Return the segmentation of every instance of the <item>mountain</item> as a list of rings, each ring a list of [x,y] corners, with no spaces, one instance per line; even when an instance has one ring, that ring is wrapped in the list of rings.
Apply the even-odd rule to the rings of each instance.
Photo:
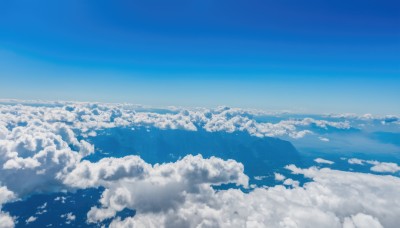
[[[245,172],[249,175],[260,175],[272,170],[280,168],[288,164],[298,164],[301,160],[301,156],[291,143],[277,138],[267,137],[263,138],[252,136],[245,132],[235,132],[231,133],[223,132],[209,132],[202,129],[197,131],[175,130],[164,130],[156,128],[146,128],[142,127],[133,130],[129,128],[116,128],[108,129],[98,133],[96,137],[89,138],[95,146],[97,152],[86,159],[93,161],[112,155],[118,157],[129,155],[138,155],[148,162],[153,163],[172,162],[188,154],[201,154],[205,157],[215,156],[225,159],[233,159],[242,162],[245,167]]]

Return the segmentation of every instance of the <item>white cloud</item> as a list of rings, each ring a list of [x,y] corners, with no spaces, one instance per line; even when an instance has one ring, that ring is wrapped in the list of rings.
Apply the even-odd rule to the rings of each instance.
[[[352,113],[345,113],[343,114],[331,114],[326,116],[328,117],[342,119],[353,119],[367,121],[380,121],[384,123],[398,123],[400,118],[400,116],[392,115],[373,115],[368,113],[366,114],[362,114],[360,115]]]
[[[260,181],[266,178],[268,176],[254,176],[254,179]]]
[[[374,161],[367,161],[367,163],[372,164],[371,171],[379,172],[394,173],[400,171],[400,166],[395,163],[382,162]]]
[[[120,211],[127,207],[134,208],[138,213],[159,212],[166,212],[170,210],[174,210],[187,200],[187,196],[203,195],[201,194],[213,191],[210,185],[218,185],[226,183],[233,183],[247,187],[248,183],[248,177],[243,173],[244,169],[243,165],[232,160],[224,160],[213,157],[205,159],[199,155],[195,156],[189,155],[174,163],[169,163],[151,166],[147,164],[142,164],[141,173],[134,172],[133,175],[126,175],[114,176],[115,171],[112,175],[116,178],[106,180],[96,181],[88,181],[96,185],[100,183],[107,188],[103,193],[101,199],[102,207],[98,208],[94,207],[88,212],[88,222],[94,222],[115,216],[116,212]],[[100,164],[112,164],[117,165],[129,160],[115,158],[115,163],[106,163],[99,161]],[[72,172],[73,180],[77,177],[76,173]],[[93,168],[99,170],[95,165],[86,167]],[[88,175],[98,180],[97,175]],[[135,168],[137,171],[137,163],[132,163]],[[66,180],[72,180],[67,175]],[[113,171],[118,169],[111,168]]]
[[[13,228],[15,225],[14,219],[7,213],[1,212],[0,210],[0,228]]]
[[[329,142],[330,140],[328,138],[324,137],[318,137],[321,141],[325,142]]]
[[[143,161],[140,157],[136,156],[128,156],[121,158],[106,158],[102,159],[98,162],[94,163],[87,161],[86,160],[81,162],[69,173],[63,176],[62,177],[64,184],[68,185],[68,186],[81,188],[94,187],[105,185],[109,182],[115,180],[119,180],[123,178],[131,178],[143,179],[145,175],[147,175],[151,167],[151,166]]]
[[[155,211],[138,212],[136,216],[123,220],[116,218],[109,227],[130,227],[134,226],[157,227],[200,227],[204,226],[229,227],[350,227],[365,227],[365,223],[371,225],[367,227],[381,227],[380,224],[386,227],[397,227],[400,209],[399,204],[400,197],[398,191],[400,184],[400,179],[392,176],[379,176],[368,174],[346,172],[328,169],[311,168],[307,169],[300,169],[292,165],[287,167],[295,173],[302,174],[314,180],[306,184],[302,187],[286,188],[280,185],[268,188],[258,188],[249,193],[244,193],[239,190],[231,189],[223,191],[208,191],[198,195],[188,195],[187,199],[172,211],[159,212]]]
[[[279,173],[274,173],[275,180],[278,181],[283,181],[286,177],[283,175]]]
[[[47,202],[45,202],[45,203],[37,208],[37,209],[41,210],[39,209],[45,209],[47,206]]]
[[[61,196],[60,198],[59,196],[55,198],[54,201],[59,201],[64,204],[66,200],[66,197]]]
[[[285,180],[284,179],[283,185],[291,186],[294,187],[298,187],[300,183],[298,182],[300,181],[296,181],[290,178],[289,178]]]
[[[38,207],[37,206],[37,210],[36,215],[40,215],[45,213],[48,211],[45,209],[47,206],[47,202],[44,203],[44,204]]]
[[[31,216],[24,222],[27,224],[31,223],[37,220],[37,217]]]
[[[313,160],[317,163],[323,164],[327,164],[331,165],[335,163],[332,161],[320,158],[317,158]]]
[[[0,140],[0,166],[1,170],[0,181],[20,197],[36,192],[54,191],[62,187],[62,183],[57,178],[64,173],[68,173],[76,164],[80,162],[81,158],[92,151],[93,147],[84,141],[78,141],[73,131],[67,125],[58,123],[47,123],[37,120],[32,120],[24,126],[18,126],[13,128],[3,140]]]
[[[395,173],[399,171],[400,171],[400,167],[398,164],[390,162],[381,162],[374,160],[365,160],[354,158],[352,158],[348,160],[349,165],[350,164],[356,164],[360,165],[369,164],[373,166],[370,169],[371,171],[383,173]]]
[[[14,218],[9,215],[9,213],[4,213],[6,212],[1,211],[2,207],[2,205],[15,199],[15,194],[11,191],[7,189],[8,188],[3,186],[1,187],[0,188],[0,228],[10,228],[15,226]]]
[[[106,188],[100,200],[101,206],[92,208],[88,213],[88,222],[95,222],[114,217],[116,212],[128,208],[136,210],[137,215],[125,219],[115,218],[109,227],[129,227],[133,226],[160,227],[199,227],[203,226],[230,227],[234,226],[243,227],[288,227],[292,226],[303,227],[339,227],[343,226],[352,227],[362,227],[364,223],[369,223],[377,227],[381,224],[386,227],[396,227],[400,210],[400,196],[398,192],[400,185],[400,179],[393,176],[382,176],[333,170],[327,168],[319,169],[315,167],[304,169],[291,165],[286,167],[294,174],[300,174],[313,180],[300,187],[298,182],[292,179],[286,179],[284,185],[290,185],[289,189],[282,185],[266,188],[255,188],[247,194],[238,189],[214,190],[211,185],[231,182],[247,186],[248,179],[243,173],[243,166],[231,160],[225,161],[215,158],[205,159],[200,156],[188,156],[176,162],[152,166],[142,164],[144,172],[126,172],[130,168],[125,168],[122,172],[110,166],[109,171],[98,171],[100,164],[119,167],[137,167],[137,162],[132,162],[130,157],[117,159],[113,162],[100,161],[96,164],[86,165],[87,169],[98,170],[86,172],[97,181],[89,182],[93,184],[102,184]],[[111,179],[100,178],[92,173],[108,173]],[[70,175],[77,176],[73,171]],[[114,175],[120,172],[124,175]],[[122,163],[132,164],[126,166]]]
[[[364,160],[359,159],[355,158],[352,158],[348,160],[348,163],[351,164],[364,165]]]
[[[15,199],[15,194],[11,191],[6,188],[8,187],[2,186],[0,188],[0,208],[1,210],[1,205],[10,201],[14,199]]]
[[[349,129],[351,124],[347,121],[336,121],[318,120],[310,118],[281,120],[277,123],[259,122],[254,119],[254,116],[268,113],[249,110],[223,107],[215,109],[178,109],[165,113],[159,113],[148,111],[151,109],[138,109],[138,106],[114,104],[108,104],[69,102],[47,105],[49,104],[30,106],[28,101],[25,105],[0,105],[0,120],[15,125],[28,122],[34,119],[50,123],[58,122],[67,124],[73,129],[78,131],[85,137],[96,134],[95,130],[117,127],[151,126],[163,129],[181,129],[195,131],[200,127],[210,132],[221,131],[231,132],[238,131],[247,131],[249,134],[260,137],[288,136],[294,138],[301,138],[308,134],[312,134],[312,131],[307,129],[297,129],[313,126],[324,129],[331,127],[339,129]],[[9,131],[4,127],[0,127],[0,139]]]
[[[150,223],[146,223],[138,224],[140,223],[135,220],[139,220],[137,218],[129,217],[121,221],[121,218],[118,217],[112,221],[109,226],[109,228],[125,228],[132,227],[130,228],[137,227],[141,227],[154,228],[158,228],[155,226],[154,225],[155,221],[154,221]],[[161,227],[161,223],[160,225],[159,227]]]
[[[74,221],[75,221],[76,217],[72,212],[69,212],[69,213],[61,215],[61,218],[65,218],[66,220],[66,222],[64,223],[69,224]]]
[[[362,213],[357,213],[359,214],[354,215],[349,218],[350,217],[346,217],[343,224],[343,228],[362,228],[366,227],[371,228],[383,228],[383,227],[377,219],[369,215],[366,215]]]

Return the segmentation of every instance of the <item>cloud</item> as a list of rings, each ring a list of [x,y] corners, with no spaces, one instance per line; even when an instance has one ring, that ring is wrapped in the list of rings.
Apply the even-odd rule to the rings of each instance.
[[[37,217],[31,216],[24,222],[27,224],[31,223],[37,220]]]
[[[245,131],[252,135],[260,137],[273,136],[287,136],[298,139],[312,133],[312,131],[303,128],[313,126],[320,128],[334,127],[335,128],[346,129],[350,127],[349,123],[345,121],[335,122],[310,118],[282,120],[274,123],[256,121],[254,117],[261,113],[239,109],[223,107],[215,109],[175,109],[159,113],[128,105],[69,102],[35,103],[21,102],[25,105],[10,105],[0,104],[0,166],[2,174],[0,180],[11,190],[21,197],[37,192],[57,191],[65,186],[60,179],[72,170],[79,171],[74,167],[78,164],[82,170],[87,163],[80,164],[81,159],[95,152],[94,146],[80,138],[96,135],[96,131],[107,128],[122,127],[150,126],[165,129],[182,129],[195,131],[201,128],[207,131],[224,131],[228,132]],[[124,167],[120,167],[122,173]],[[97,174],[101,180],[101,174]],[[84,178],[79,182],[83,183]]]
[[[138,179],[143,179],[148,173],[151,168],[151,166],[143,161],[140,157],[136,156],[128,156],[121,158],[105,158],[96,163],[93,163],[85,160],[76,165],[76,166],[71,172],[67,174],[62,177],[64,184],[76,188],[81,188],[96,187],[104,185],[115,180],[119,180],[123,178]]]
[[[377,121],[383,123],[381,124],[394,123],[399,123],[400,117],[400,116],[392,115],[380,115],[364,114],[358,115],[360,114],[347,113],[343,113],[345,114],[333,114],[327,115],[327,117],[341,119],[352,119],[366,121]]]
[[[46,213],[48,211],[45,209],[47,206],[47,202],[44,203],[44,204],[38,207],[37,206],[37,210],[36,215],[38,215]]]
[[[60,201],[63,205],[65,203],[66,197],[60,196],[62,197],[59,196],[55,198],[54,201]]]
[[[313,179],[302,187],[294,186],[289,188],[279,185],[267,188],[257,188],[247,194],[238,189],[232,189],[217,191],[211,189],[194,195],[189,193],[185,201],[181,201],[173,210],[161,211],[140,211],[133,217],[129,217],[122,220],[118,218],[114,219],[110,227],[216,227],[343,227],[365,227],[366,224],[371,224],[367,227],[397,227],[398,221],[398,215],[400,211],[398,189],[400,185],[400,179],[392,176],[379,176],[368,174],[347,172],[328,169],[319,169],[314,167],[305,170],[292,165],[287,167],[295,174],[300,174]]]
[[[283,181],[286,177],[283,175],[279,173],[274,173],[274,177],[276,181]]]
[[[298,187],[300,183],[298,182],[300,181],[296,181],[290,178],[284,180],[283,185],[291,186],[296,187]]]
[[[254,179],[260,181],[268,177],[266,176],[254,176]]]
[[[69,213],[61,215],[61,218],[65,218],[66,220],[65,224],[66,223],[67,224],[71,224],[71,222],[75,221],[76,217],[72,212],[69,212]]]
[[[367,163],[372,164],[374,165],[371,167],[371,171],[379,172],[394,173],[400,171],[400,166],[395,163],[382,162],[374,161],[367,161]]]
[[[125,208],[134,208],[138,213],[161,212],[165,212],[176,209],[190,197],[213,191],[210,186],[231,183],[248,187],[248,177],[243,173],[244,169],[243,165],[232,160],[224,160],[213,157],[206,159],[199,155],[195,156],[189,155],[173,163],[157,164],[153,166],[140,162],[142,168],[138,169],[137,162],[132,163],[130,159],[120,158],[114,158],[115,162],[105,162],[100,160],[97,165],[93,164],[85,167],[95,170],[88,173],[103,172],[98,168],[99,164],[110,167],[110,175],[114,177],[110,179],[98,178],[98,175],[88,175],[97,181],[87,181],[95,186],[101,183],[106,189],[103,193],[100,201],[102,205],[100,208],[94,207],[88,212],[88,222],[95,222],[100,221],[115,216],[116,212],[123,210]],[[133,172],[126,176],[126,172],[118,172],[119,169],[112,167],[111,164],[117,166],[132,167],[141,172]],[[66,184],[75,182],[66,180],[75,180],[81,178],[76,172],[73,172],[65,177]],[[140,159],[138,157],[132,156],[130,158]],[[73,184],[74,187],[82,185]],[[116,173],[123,174],[117,176]],[[90,187],[86,185],[82,187]]]
[[[14,199],[15,199],[15,194],[6,187],[2,186],[1,188],[0,186],[0,208],[1,210],[1,205],[10,201]]]
[[[15,225],[14,219],[7,213],[1,212],[0,210],[0,228],[13,228]]]
[[[318,137],[321,141],[325,142],[329,142],[330,140],[328,138],[322,137]]]
[[[7,189],[8,188],[3,186],[1,187],[0,188],[0,228],[10,228],[15,226],[14,218],[9,215],[9,213],[4,213],[6,212],[1,211],[2,207],[3,204],[11,201],[15,199],[15,194],[11,191]]]
[[[0,164],[1,170],[0,181],[20,197],[22,197],[37,192],[56,191],[64,186],[58,179],[64,173],[68,173],[86,155],[93,152],[93,146],[83,140],[79,141],[73,131],[66,125],[62,123],[47,123],[35,119],[27,122],[25,126],[17,126],[11,129],[5,138],[0,141]]]
[[[362,228],[366,227],[371,228],[383,228],[383,227],[377,219],[369,215],[366,215],[362,213],[359,213],[355,215],[350,217],[345,218],[343,225],[343,228]]]
[[[194,156],[190,155],[176,162],[151,166],[139,161],[137,157],[116,158],[112,163],[109,159],[85,165],[89,172],[70,172],[74,179],[84,173],[91,174],[86,177],[91,177],[96,181],[87,181],[95,186],[100,184],[106,188],[101,197],[99,207],[92,207],[88,214],[88,222],[98,222],[115,216],[117,212],[127,208],[136,210],[136,216],[123,219],[117,217],[111,222],[110,227],[130,227],[134,226],[157,227],[229,227],[233,226],[244,227],[288,227],[292,226],[303,227],[363,227],[364,223],[377,227],[396,227],[400,208],[400,198],[398,191],[400,184],[400,179],[396,177],[340,171],[327,168],[320,169],[315,167],[304,169],[291,165],[285,167],[294,174],[301,175],[312,180],[300,187],[299,182],[292,179],[286,179],[284,184],[266,188],[258,187],[247,193],[237,189],[216,190],[211,187],[222,183],[233,183],[247,187],[248,179],[243,172],[244,168],[241,164],[231,160],[224,160],[217,158],[204,159],[200,156]],[[133,166],[136,171],[139,163],[142,168],[140,172],[129,172]],[[109,166],[107,171],[102,171],[101,166]],[[89,187],[78,184],[74,186]]]
[[[316,161],[314,162],[321,164],[326,164],[331,165],[335,163],[332,161],[320,158],[317,158],[313,160]]]
[[[87,215],[87,221],[93,223],[108,219],[114,219],[109,227],[139,226],[152,227],[306,227],[359,227],[368,224],[372,226],[396,227],[400,210],[398,190],[400,186],[400,182],[398,177],[338,171],[326,168],[321,169],[314,167],[303,169],[292,165],[285,167],[293,173],[309,178],[309,182],[302,185],[292,177],[287,179],[281,174],[275,172],[275,179],[284,183],[271,187],[258,187],[241,191],[248,186],[248,178],[244,173],[245,166],[233,160],[224,160],[216,157],[204,158],[200,155],[195,156],[189,155],[175,162],[152,165],[147,163],[137,156],[128,156],[120,158],[104,158],[97,162],[91,162],[82,159],[94,152],[94,146],[82,139],[90,135],[94,136],[98,130],[116,127],[154,127],[162,129],[181,129],[193,131],[203,129],[210,132],[217,131],[231,132],[244,131],[257,137],[280,136],[299,138],[315,133],[311,129],[325,129],[332,128],[345,130],[352,128],[348,120],[332,121],[309,118],[289,119],[272,122],[256,120],[254,113],[248,111],[223,107],[215,109],[176,109],[158,113],[154,111],[121,105],[82,103],[55,103],[50,106],[10,105],[0,105],[0,183],[6,187],[0,187],[0,204],[36,193],[71,190],[101,186],[105,188],[98,205],[91,208]],[[398,172],[399,168],[398,164],[370,161],[349,159],[350,164],[370,164],[373,172]],[[0,226],[10,227],[14,226],[14,219],[4,212],[0,212]],[[138,213],[133,217],[114,218],[118,212],[126,208],[133,209]],[[239,187],[216,190],[213,186],[231,183]],[[66,222],[72,222],[75,218],[73,214],[65,214]],[[315,159],[319,163],[332,164],[329,160]],[[33,216],[25,222],[35,222]]]
[[[381,162],[374,160],[365,160],[354,158],[352,158],[348,160],[349,165],[350,164],[356,164],[360,165],[369,164],[373,166],[369,169],[372,171],[382,173],[395,173],[399,171],[400,171],[400,167],[398,164],[389,162]]]
[[[364,160],[359,159],[355,158],[352,158],[348,160],[348,163],[351,164],[364,165]]]
[[[263,122],[259,122],[254,118],[259,115],[269,113],[241,109],[224,107],[213,109],[179,109],[167,110],[167,112],[158,113],[149,109],[141,109],[137,106],[114,104],[109,104],[69,102],[51,103],[40,104],[25,102],[25,105],[0,105],[0,122],[3,121],[8,124],[16,125],[29,122],[33,119],[40,120],[49,123],[65,123],[72,129],[78,131],[83,136],[95,135],[97,130],[116,127],[125,127],[148,126],[164,129],[181,129],[195,131],[199,128],[212,132],[219,131],[230,132],[241,131],[245,131],[252,135],[260,137],[266,137],[287,136],[297,139],[313,133],[311,130],[302,128],[311,127],[315,127],[323,129],[330,127],[340,129],[349,129],[351,124],[347,121],[336,121],[318,120],[311,118],[294,119],[282,120],[276,123]],[[0,126],[0,140],[7,132],[7,128]]]

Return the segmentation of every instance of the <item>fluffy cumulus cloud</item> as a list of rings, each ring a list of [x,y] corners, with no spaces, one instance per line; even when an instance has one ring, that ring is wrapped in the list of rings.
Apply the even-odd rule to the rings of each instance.
[[[282,185],[265,188],[256,188],[246,194],[239,189],[215,190],[209,186],[216,183],[227,182],[242,184],[245,178],[224,178],[218,177],[215,165],[208,166],[203,164],[212,161],[199,158],[194,159],[202,163],[202,172],[192,168],[184,168],[181,161],[160,166],[167,170],[180,168],[195,173],[189,175],[181,174],[171,179],[172,174],[162,175],[157,170],[153,181],[139,180],[130,181],[126,179],[107,188],[100,201],[102,205],[99,209],[95,207],[88,213],[88,222],[94,222],[115,216],[115,212],[127,208],[137,210],[137,215],[123,219],[117,217],[111,222],[110,227],[367,227],[397,227],[400,210],[400,196],[398,192],[400,185],[400,179],[393,176],[379,176],[371,174],[356,173],[333,170],[328,168],[321,169],[314,167],[302,169],[292,165],[285,167],[294,174],[302,175],[313,180],[301,186],[295,185],[286,187]],[[244,175],[241,168],[229,168],[230,172],[240,172],[236,174],[229,174],[237,177]],[[229,166],[222,161],[218,161],[228,167],[241,166],[232,161]],[[187,176],[195,176],[199,179],[194,182]],[[208,177],[214,172],[213,178]],[[191,162],[194,157],[189,157]],[[217,182],[211,181],[218,178]]]
[[[121,158],[105,158],[100,160],[99,162],[93,163],[85,160],[76,165],[76,166],[71,172],[66,175],[62,177],[64,184],[76,188],[80,188],[97,187],[106,185],[111,182],[115,180],[120,180],[124,178],[135,179],[142,179],[148,175],[151,166],[145,162],[137,156],[128,156]]]
[[[0,184],[4,187],[0,187],[0,227],[13,227],[15,224],[14,219],[7,213],[1,212],[1,205],[8,202],[36,193],[58,191],[66,187],[60,178],[75,168],[82,158],[94,152],[94,146],[83,140],[78,140],[78,136],[67,122],[73,119],[69,114],[61,113],[53,108],[36,108],[28,106],[14,105],[16,106],[0,106]],[[25,221],[28,223],[35,221],[36,216]]]
[[[82,167],[77,166],[77,172],[75,170],[65,177],[65,183],[77,187],[85,187],[102,186],[106,188],[102,195],[101,201],[102,207],[93,207],[88,213],[88,222],[97,222],[109,218],[114,217],[117,212],[127,208],[135,209],[139,213],[164,213],[179,209],[181,204],[188,200],[188,198],[199,197],[198,200],[202,201],[202,195],[213,191],[211,185],[219,185],[227,183],[233,183],[247,187],[248,177],[243,173],[244,169],[243,165],[233,160],[224,160],[213,157],[205,159],[199,155],[195,156],[189,155],[174,163],[158,164],[152,166],[145,163],[139,158],[135,156],[131,156],[123,158],[113,158],[114,162],[110,162],[110,158],[104,159],[96,163],[86,164]],[[80,183],[90,183],[92,186],[84,185]]]
[[[367,161],[368,163],[373,165],[371,168],[371,170],[377,172],[381,172],[394,173],[400,171],[400,166],[395,163],[387,162],[369,161]]]
[[[15,226],[15,224],[14,220],[8,213],[4,213],[0,211],[0,228],[11,228]]]
[[[49,123],[34,119],[32,119],[22,126],[14,126],[0,142],[0,162],[1,172],[0,181],[6,185],[11,190],[21,196],[35,192],[43,192],[61,187],[58,180],[59,176],[72,170],[77,163],[85,156],[93,152],[93,146],[83,140],[78,141],[73,131],[66,125],[62,123]],[[52,189],[47,189],[50,185]]]

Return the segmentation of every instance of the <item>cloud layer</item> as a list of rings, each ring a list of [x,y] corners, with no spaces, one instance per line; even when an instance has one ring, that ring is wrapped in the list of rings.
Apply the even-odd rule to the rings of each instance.
[[[288,136],[292,138],[301,138],[308,134],[312,134],[312,131],[304,128],[310,126],[325,129],[329,127],[340,129],[348,129],[351,127],[349,121],[337,121],[317,120],[312,118],[290,119],[284,120],[274,123],[257,121],[255,117],[262,114],[269,114],[264,112],[243,109],[222,107],[214,109],[206,109],[202,108],[194,109],[173,109],[164,111],[160,113],[127,105],[111,104],[71,103],[63,103],[56,105],[52,104],[52,106],[46,105],[0,105],[1,114],[0,121],[3,121],[3,127],[0,127],[0,138],[6,134],[5,123],[16,125],[29,122],[33,119],[40,120],[44,122],[62,122],[85,135],[96,134],[93,131],[106,128],[121,127],[149,126],[164,129],[181,129],[195,131],[201,128],[209,132],[222,131],[228,132],[241,131],[245,131],[252,135],[260,137],[271,136],[269,137],[284,136]]]
[[[311,118],[290,119],[270,122],[256,120],[257,112],[226,108],[185,110],[173,109],[162,112],[152,112],[144,108],[136,109],[129,106],[82,103],[60,103],[49,105],[0,105],[0,211],[0,227],[14,227],[15,221],[9,214],[1,211],[2,204],[33,194],[99,187],[105,188],[98,205],[87,211],[87,223],[95,223],[112,218],[111,227],[362,227],[397,227],[400,210],[400,181],[399,177],[340,171],[327,168],[298,168],[294,164],[286,167],[293,175],[308,178],[308,182],[303,185],[293,177],[289,178],[275,172],[275,179],[282,184],[271,187],[249,186],[249,178],[244,174],[245,167],[240,162],[213,157],[204,158],[200,155],[188,155],[175,162],[151,165],[137,156],[111,157],[92,162],[83,159],[95,151],[94,146],[84,139],[90,136],[95,137],[98,130],[116,127],[155,127],[163,129],[184,129],[192,132],[201,129],[211,132],[218,131],[230,132],[243,131],[258,137],[273,136],[303,137],[315,133],[311,130],[332,128],[340,130],[351,129],[351,123],[346,120],[330,121]],[[370,163],[372,172],[385,172],[394,173],[400,170],[397,164],[369,160],[351,159],[349,163],[362,165]],[[136,210],[136,216],[123,219],[114,216],[125,208]],[[334,162],[318,157],[314,162],[329,164]],[[70,221],[75,219],[74,214],[65,214],[65,220]],[[393,118],[385,122],[398,124]],[[25,222],[34,222],[35,216]]]
[[[313,180],[301,186],[287,187],[280,185],[267,188],[254,188],[248,194],[238,189],[230,189],[217,191],[210,187],[212,183],[205,181],[200,185],[190,184],[196,187],[194,191],[179,187],[171,188],[167,187],[171,181],[168,177],[159,179],[155,184],[151,185],[151,189],[141,181],[131,181],[126,180],[113,187],[107,189],[100,200],[102,208],[93,208],[88,214],[88,221],[93,222],[113,216],[115,210],[121,210],[125,207],[138,210],[136,216],[123,219],[117,218],[111,223],[111,227],[365,227],[368,223],[368,227],[396,227],[398,223],[398,215],[400,211],[400,196],[398,192],[400,185],[400,179],[396,177],[339,171],[326,168],[320,169],[315,167],[303,169],[290,165],[286,167],[294,174],[302,175]],[[181,166],[180,162],[168,164],[168,166]],[[185,200],[178,200],[180,194],[185,195]],[[140,195],[140,202],[136,201]],[[175,203],[169,203],[172,199]]]

